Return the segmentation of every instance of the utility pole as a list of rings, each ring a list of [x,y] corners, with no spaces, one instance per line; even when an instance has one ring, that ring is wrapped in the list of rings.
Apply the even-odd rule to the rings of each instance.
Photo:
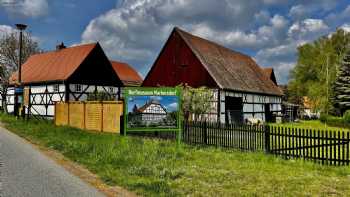
[[[23,24],[16,24],[16,28],[20,31],[19,40],[19,51],[18,70],[18,85],[16,89],[15,90],[15,103],[14,112],[17,117],[19,114],[19,110],[22,110],[22,115],[24,115],[24,108],[20,106],[23,102],[23,91],[21,75],[22,70],[21,69],[22,65],[22,61],[23,41],[23,31],[26,29],[27,25]],[[21,99],[21,103],[20,101]]]
[[[329,109],[329,78],[328,80],[329,76],[329,56],[327,53],[327,59],[326,74],[326,79],[327,89],[327,93],[326,97],[327,101],[326,100],[327,104],[327,110],[326,112],[328,117]]]

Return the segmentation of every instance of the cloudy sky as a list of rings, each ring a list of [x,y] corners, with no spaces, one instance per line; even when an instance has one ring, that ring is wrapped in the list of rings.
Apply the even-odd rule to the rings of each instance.
[[[28,31],[39,41],[41,47],[47,50],[53,50],[56,44],[62,41],[68,46],[81,43],[100,42],[109,58],[129,63],[144,76],[150,68],[172,29],[176,26],[200,36],[217,42],[231,49],[242,52],[251,56],[263,67],[274,67],[279,83],[287,83],[289,70],[295,65],[297,46],[333,32],[339,27],[350,29],[350,0],[344,0],[207,0],[88,0],[0,0],[0,34],[11,31],[15,23],[25,23],[29,25]]]

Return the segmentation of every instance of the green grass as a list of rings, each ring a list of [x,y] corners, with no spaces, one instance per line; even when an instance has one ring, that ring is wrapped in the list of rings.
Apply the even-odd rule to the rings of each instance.
[[[321,122],[318,120],[308,120],[310,121],[305,121],[286,123],[278,123],[280,124],[275,123],[270,125],[277,126],[291,127],[298,128],[303,128],[319,130],[327,130],[344,131],[349,131],[349,128],[343,127],[339,127],[331,126]]]
[[[145,196],[273,196],[347,196],[350,192],[350,167],[333,167],[323,166],[307,162],[291,160],[285,160],[262,153],[245,153],[214,148],[196,147],[183,145],[179,149],[174,142],[138,138],[134,137],[125,137],[113,134],[106,134],[87,132],[67,127],[57,127],[49,123],[32,121],[24,122],[5,115],[0,115],[0,120],[5,123],[7,128],[21,136],[37,144],[57,150],[70,159],[85,166],[110,185],[118,185]]]

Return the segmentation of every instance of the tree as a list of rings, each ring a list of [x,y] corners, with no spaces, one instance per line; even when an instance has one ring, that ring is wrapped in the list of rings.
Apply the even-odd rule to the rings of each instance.
[[[337,114],[343,114],[346,110],[350,109],[350,54],[348,53],[349,54],[345,56],[341,66],[338,73],[336,80],[333,86],[333,102],[335,107],[339,110]]]
[[[205,120],[205,114],[206,114],[212,111],[212,103],[214,96],[213,91],[205,87],[195,88],[186,85],[182,86],[183,85],[179,86],[182,90],[181,105],[181,107],[185,120],[189,120],[190,115],[193,114],[194,116],[194,121],[196,121],[200,120],[201,121]]]
[[[331,102],[331,96],[333,93],[333,87],[336,77],[337,71],[338,71],[345,53],[347,44],[350,43],[350,34],[345,32],[339,28],[336,32],[329,36],[324,36],[310,43],[306,43],[298,48],[298,57],[296,65],[290,74],[290,80],[288,85],[289,101],[298,104],[303,104],[303,96],[307,96],[313,105],[315,111],[325,112],[332,111],[334,106]]]
[[[13,32],[6,34],[0,38],[0,80],[1,90],[0,90],[2,101],[2,105],[5,111],[7,111],[6,102],[6,97],[7,91],[9,84],[9,79],[12,73],[18,70],[19,60],[19,42],[18,38],[19,38],[18,34]],[[31,55],[41,52],[37,42],[33,39],[29,33],[24,33],[22,41],[23,45],[22,50],[22,63],[26,61]]]

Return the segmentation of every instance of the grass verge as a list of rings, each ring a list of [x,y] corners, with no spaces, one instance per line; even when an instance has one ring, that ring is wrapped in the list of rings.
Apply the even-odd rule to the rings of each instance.
[[[33,121],[26,121],[16,120],[12,117],[1,114],[0,119],[5,125],[10,130],[34,143],[59,151],[66,157],[84,166],[104,180],[108,184],[121,186],[145,196],[274,196],[326,196],[330,195],[345,196],[350,193],[350,167],[333,167],[323,166],[307,162],[291,160],[285,160],[260,153],[245,153],[214,148],[196,147],[184,145],[180,148],[173,142],[132,137],[125,137],[113,134],[93,133],[67,127],[57,127],[49,123]]]
[[[295,122],[283,123],[272,123],[271,125],[275,126],[279,126],[295,128],[304,128],[318,130],[325,130],[340,131],[344,131],[348,132],[350,129],[347,127],[339,127],[325,124],[318,120],[308,120],[306,121]]]

